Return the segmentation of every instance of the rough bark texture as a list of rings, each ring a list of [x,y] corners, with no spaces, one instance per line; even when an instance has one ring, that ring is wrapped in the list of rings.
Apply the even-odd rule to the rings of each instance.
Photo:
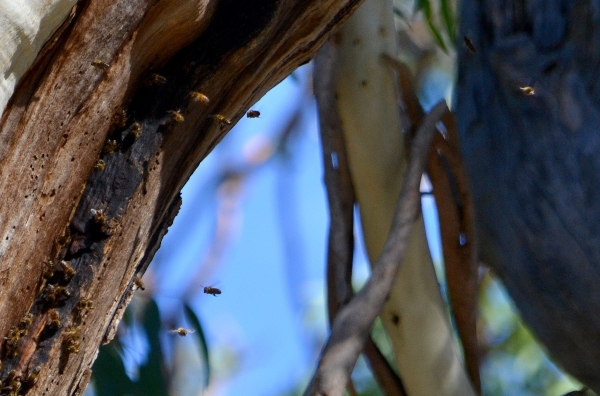
[[[560,365],[596,391],[600,392],[600,221],[600,86],[598,76],[600,61],[600,6],[597,1],[543,0],[483,1],[463,0],[461,10],[462,34],[474,42],[476,53],[461,47],[456,102],[462,148],[472,183],[481,237],[483,258],[503,280],[526,322]],[[526,96],[520,87],[533,86],[535,94]]]
[[[79,2],[67,20],[44,48],[17,88],[0,120],[0,307],[0,335],[10,337],[2,344],[0,379],[6,384],[19,375],[24,383],[30,372],[39,371],[38,381],[25,384],[28,394],[81,394],[89,378],[89,370],[101,341],[110,341],[133,290],[133,278],[144,272],[181,203],[178,193],[194,169],[252,103],[299,65],[309,60],[331,32],[358,4],[359,0],[261,0],[250,3],[240,0],[100,0]],[[10,331],[28,312],[33,316],[26,335],[11,338]],[[211,102],[194,101],[189,91],[202,92]],[[81,300],[93,300],[94,309],[82,309]],[[76,273],[71,277],[69,267],[59,267],[60,260],[66,260]],[[56,264],[53,276],[47,268],[51,259]]]

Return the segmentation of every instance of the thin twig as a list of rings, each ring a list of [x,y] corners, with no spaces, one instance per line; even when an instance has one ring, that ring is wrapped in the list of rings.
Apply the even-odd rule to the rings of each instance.
[[[419,187],[436,124],[447,109],[445,102],[441,102],[426,116],[415,137],[408,167],[395,212],[391,230],[382,253],[373,269],[372,274],[361,291],[345,306],[340,311],[334,321],[330,337],[325,346],[317,369],[304,395],[323,395],[332,396],[341,395],[375,319],[379,314],[390,291],[403,258],[409,239],[412,226],[420,211],[420,198]]]
[[[353,213],[355,198],[342,131],[342,128],[334,96],[334,85],[332,69],[336,58],[336,47],[329,42],[324,45],[315,58],[315,77],[314,82],[319,114],[321,135],[323,150],[323,158],[325,181],[330,212],[330,223],[328,243],[327,278],[329,319],[331,323],[340,306],[348,302],[353,294],[351,283],[354,244],[353,229]]]
[[[370,335],[366,340],[363,352],[378,384],[382,391],[387,396],[406,396],[406,392],[400,377],[395,372],[383,354],[373,340]]]

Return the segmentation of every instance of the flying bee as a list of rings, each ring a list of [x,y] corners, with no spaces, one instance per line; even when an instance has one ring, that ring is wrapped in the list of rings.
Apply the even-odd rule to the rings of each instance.
[[[103,149],[103,152],[106,154],[110,154],[114,153],[114,152],[118,146],[118,144],[116,140],[112,139],[108,139]]]
[[[167,81],[167,79],[163,76],[156,73],[153,73],[151,74],[149,83],[152,85],[161,85],[166,83]]]
[[[137,289],[145,290],[145,286],[140,277],[134,277],[133,280],[134,285],[138,288]]]
[[[231,125],[231,120],[220,114],[212,114],[214,115],[210,115],[210,117],[217,119],[222,127],[225,125]]]
[[[465,45],[470,52],[474,54],[476,53],[476,48],[473,42],[466,36],[464,36],[463,39],[463,41]]]
[[[177,122],[182,122],[184,121],[184,117],[179,110],[169,110],[168,113],[170,115],[171,119]]]
[[[98,159],[98,160],[94,166],[94,170],[99,171],[99,172],[104,170],[106,166],[105,162],[101,159]]]
[[[25,334],[22,333],[21,335],[25,335],[27,330],[31,324],[33,320],[33,315],[32,313],[28,313],[21,319],[18,326],[21,331],[21,332],[25,331]]]
[[[104,71],[107,71],[110,67],[110,65],[98,58],[91,62],[91,65]]]
[[[249,118],[259,118],[260,116],[260,112],[256,110],[251,110],[247,112],[246,116]]]
[[[519,87],[520,90],[526,95],[530,96],[535,94],[535,90],[533,87],[529,86],[525,86],[523,87]]]
[[[131,132],[132,136],[136,139],[141,135],[142,127],[140,123],[138,122],[134,122],[134,123],[132,126]]]
[[[106,224],[106,216],[103,209],[91,209],[91,212],[93,216],[93,221],[97,224],[102,225]]]
[[[179,328],[171,330],[170,329],[170,333],[175,333],[182,337],[186,336],[191,333],[193,333],[196,331],[193,329],[187,329],[180,327]]]
[[[193,91],[191,91],[188,95],[188,96],[192,101],[196,102],[200,102],[206,105],[208,105],[210,101],[210,99],[205,95],[199,92]]]
[[[220,289],[211,286],[208,286],[204,287],[203,291],[205,294],[209,294],[215,296],[215,298],[217,294],[221,294],[222,293]]]

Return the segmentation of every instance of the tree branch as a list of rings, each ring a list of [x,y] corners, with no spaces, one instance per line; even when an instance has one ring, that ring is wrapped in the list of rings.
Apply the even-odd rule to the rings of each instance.
[[[394,281],[408,243],[412,225],[420,210],[420,199],[419,186],[432,138],[435,132],[435,126],[448,107],[442,101],[427,115],[415,138],[405,180],[402,186],[391,229],[381,255],[373,269],[371,276],[361,291],[344,307],[340,311],[333,324],[331,335],[325,346],[317,369],[304,395],[325,395],[330,396],[341,395],[374,321],[381,310]]]
[[[340,308],[348,303],[354,294],[351,283],[354,245],[354,232],[353,228],[355,195],[351,177],[343,134],[335,99],[333,72],[337,54],[337,46],[327,42],[321,49],[315,58],[314,73],[315,94],[317,98],[323,153],[324,172],[330,213],[330,225],[328,241],[327,282],[329,321],[331,325]],[[401,381],[369,335],[364,348],[364,352],[376,380],[387,396],[404,396],[405,392]]]

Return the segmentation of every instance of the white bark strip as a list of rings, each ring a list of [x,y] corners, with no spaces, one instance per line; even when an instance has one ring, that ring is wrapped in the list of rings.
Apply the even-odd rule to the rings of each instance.
[[[31,65],[44,44],[68,16],[70,10],[75,4],[77,0],[1,0],[0,5],[0,114],[2,114],[18,82]]]
[[[381,53],[395,55],[396,47],[391,0],[366,0],[341,29],[340,55],[336,91],[341,119],[348,149],[349,162],[359,204],[365,241],[371,262],[375,263],[382,250],[389,231],[406,164],[405,151],[398,110],[395,77],[392,70],[381,61]],[[392,341],[397,365],[408,395],[475,395],[453,341],[426,241],[422,217],[414,226],[408,253],[382,314],[384,326]]]

